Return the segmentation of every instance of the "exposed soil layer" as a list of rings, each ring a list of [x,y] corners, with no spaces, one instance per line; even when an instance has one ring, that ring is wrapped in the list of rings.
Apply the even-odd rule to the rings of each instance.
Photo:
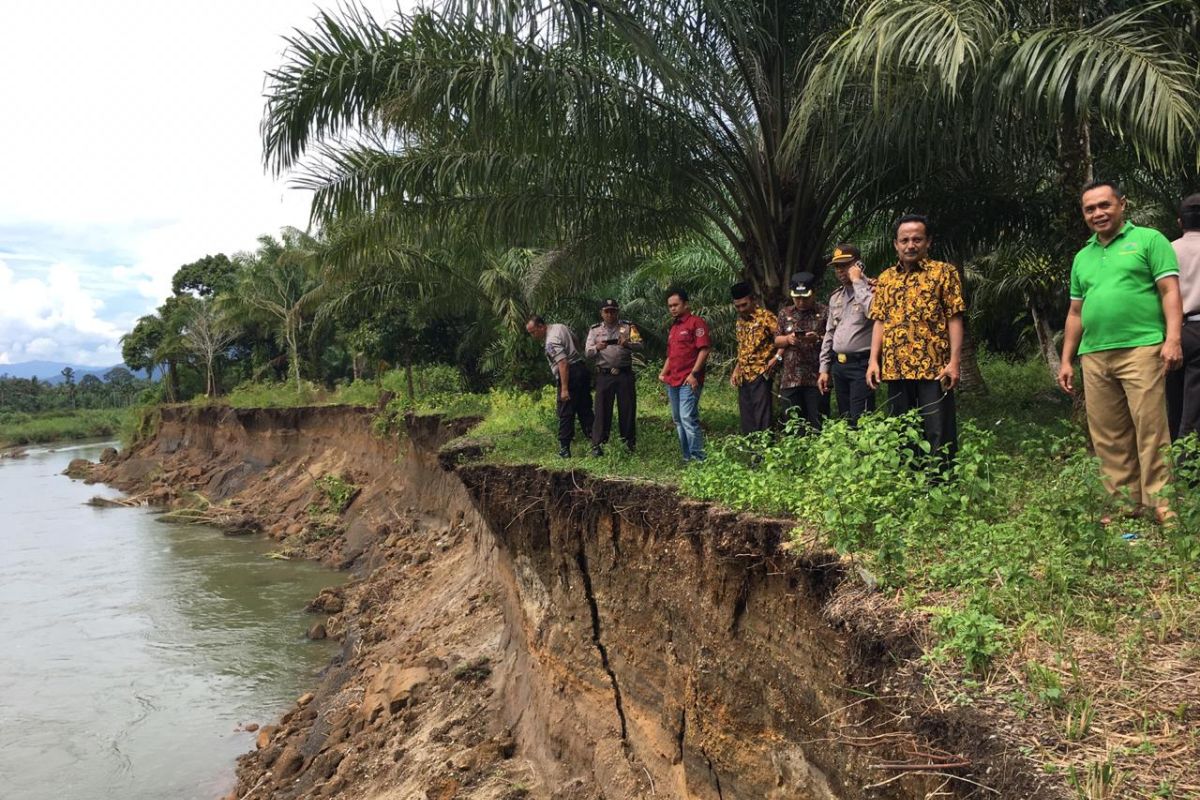
[[[370,409],[328,408],[261,410],[165,408],[156,434],[90,475],[146,499],[239,531],[258,529],[280,541],[281,552],[351,568],[353,578],[313,599],[314,620],[344,645],[319,686],[278,722],[260,729],[257,749],[239,761],[237,798],[540,798],[624,800],[649,797],[716,800],[968,797],[1047,798],[1061,796],[984,713],[928,697],[918,659],[923,626],[866,587],[836,554],[789,549],[790,521],[756,518],[685,500],[663,486],[527,467],[486,465],[438,449],[466,428],[426,417],[409,419],[407,437],[373,437]],[[336,477],[350,499],[343,510],[332,509],[321,479]]]

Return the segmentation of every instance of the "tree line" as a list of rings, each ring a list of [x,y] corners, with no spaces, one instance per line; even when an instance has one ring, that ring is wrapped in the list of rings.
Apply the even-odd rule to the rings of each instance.
[[[151,384],[123,367],[115,367],[98,376],[89,372],[78,378],[73,368],[65,367],[62,371],[62,380],[58,382],[0,375],[0,411],[31,413],[85,409],[122,408],[132,405],[140,400]]]

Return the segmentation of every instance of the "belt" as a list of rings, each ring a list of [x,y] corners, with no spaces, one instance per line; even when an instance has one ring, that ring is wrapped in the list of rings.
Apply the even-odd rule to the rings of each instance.
[[[606,374],[615,375],[632,372],[632,367],[596,367],[596,374]]]
[[[851,353],[835,353],[837,362],[844,364],[850,362],[858,362],[868,360],[870,355],[869,351],[861,351],[863,352]]]
[[[1200,313],[1193,313],[1184,315],[1184,323],[1193,323],[1200,322]]]

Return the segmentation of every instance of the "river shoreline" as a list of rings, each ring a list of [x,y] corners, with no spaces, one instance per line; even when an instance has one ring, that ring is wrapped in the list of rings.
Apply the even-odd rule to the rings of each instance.
[[[121,432],[128,417],[136,410],[129,408],[116,409],[85,409],[57,412],[41,412],[34,414],[18,414],[9,412],[0,417],[0,457],[4,457],[6,452],[24,447],[88,443],[87,440],[102,440],[116,438]]]
[[[64,479],[63,469],[74,457],[96,458],[107,443],[71,444],[50,448],[32,447],[24,458],[0,460],[0,505],[4,510],[4,556],[0,561],[0,600],[15,612],[0,618],[0,637],[5,643],[5,669],[0,671],[0,775],[4,775],[5,796],[33,800],[69,797],[178,798],[182,800],[208,800],[235,785],[234,760],[254,739],[241,725],[275,718],[329,659],[329,646],[305,641],[303,603],[339,577],[311,563],[266,561],[267,540],[255,537],[230,539],[214,529],[166,524],[149,508],[102,507],[89,501],[98,497],[120,505],[118,491]]]
[[[237,799],[330,796],[504,800],[511,798],[910,798],[938,791],[968,797],[984,782],[1011,797],[1055,797],[1061,794],[1004,736],[1004,728],[984,711],[933,704],[918,664],[921,625],[852,580],[834,554],[793,552],[784,545],[791,522],[744,517],[677,497],[663,487],[540,470],[471,463],[471,446],[447,453],[441,446],[463,431],[431,418],[410,418],[403,440],[373,437],[369,409],[165,410],[158,433],[91,475],[171,508],[214,508],[279,540],[281,555],[313,558],[355,570],[347,585],[314,599],[317,622],[343,646],[318,687],[258,737],[258,747],[239,761]],[[353,488],[348,502],[331,521],[320,489],[334,479]],[[921,752],[941,776],[924,774],[910,752]],[[880,775],[878,763],[900,765]]]

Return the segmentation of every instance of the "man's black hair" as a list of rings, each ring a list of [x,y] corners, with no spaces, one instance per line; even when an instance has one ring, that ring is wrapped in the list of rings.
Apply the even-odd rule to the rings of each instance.
[[[668,301],[673,296],[677,296],[685,303],[689,301],[689,297],[687,291],[681,288],[670,288],[665,295],[665,300]]]
[[[528,317],[526,321],[526,325],[531,323],[537,326],[545,326],[546,323],[542,316],[537,314],[533,314]]]
[[[732,285],[730,289],[730,293],[733,300],[739,300],[748,297],[752,294],[752,289],[749,283],[744,281],[740,281]]]
[[[919,222],[924,226],[925,234],[928,239],[932,234],[929,219],[925,215],[912,213],[914,214],[906,214],[897,219],[893,226],[893,239],[897,238],[899,228],[903,225],[908,223]]]
[[[1196,193],[1184,198],[1180,205],[1179,216],[1182,226],[1185,231],[1191,231],[1200,230],[1200,193]]]
[[[1084,185],[1080,191],[1080,198],[1088,192],[1098,188],[1107,187],[1111,188],[1118,199],[1123,199],[1126,195],[1118,182],[1111,180],[1094,180]]]

